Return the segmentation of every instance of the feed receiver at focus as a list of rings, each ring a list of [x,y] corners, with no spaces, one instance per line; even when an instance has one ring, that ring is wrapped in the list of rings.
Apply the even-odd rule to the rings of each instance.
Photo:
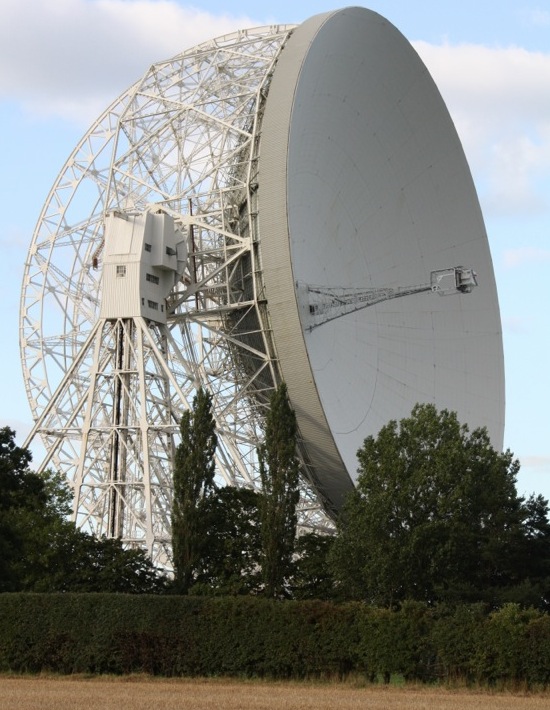
[[[300,300],[306,313],[306,327],[309,331],[332,320],[380,303],[394,299],[421,293],[432,292],[442,296],[470,293],[477,284],[477,275],[474,269],[458,266],[445,269],[430,271],[430,282],[418,285],[399,287],[353,288],[345,287],[331,287],[300,283],[296,284]]]

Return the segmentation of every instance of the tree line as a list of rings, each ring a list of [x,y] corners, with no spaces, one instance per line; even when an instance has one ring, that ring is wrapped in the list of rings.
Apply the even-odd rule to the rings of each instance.
[[[519,464],[510,451],[496,452],[484,427],[470,431],[452,411],[439,411],[431,404],[416,404],[409,417],[386,424],[376,436],[367,437],[358,453],[358,479],[337,519],[335,535],[303,534],[296,537],[296,507],[298,500],[298,465],[295,454],[296,422],[283,385],[275,392],[267,421],[265,443],[259,451],[263,493],[231,488],[214,489],[212,469],[201,462],[194,475],[208,471],[209,488],[195,499],[202,527],[196,538],[200,553],[180,592],[197,594],[263,594],[268,597],[346,601],[357,600],[381,607],[395,607],[408,600],[434,604],[486,603],[491,609],[512,602],[545,610],[550,609],[550,526],[548,501],[541,496],[520,497],[516,487]],[[188,452],[189,442],[202,440],[199,431],[214,433],[208,395],[200,391],[194,406],[194,434],[182,429],[181,449]],[[178,527],[174,525],[174,566],[179,577]],[[175,478],[189,476],[176,466]],[[175,507],[179,496],[176,485]]]
[[[296,534],[299,493],[299,468],[296,456],[296,421],[283,383],[273,394],[266,422],[265,440],[258,453],[262,490],[215,486],[216,435],[209,394],[199,388],[191,410],[182,414],[181,437],[175,460],[172,520],[174,576],[168,580],[139,550],[125,550],[118,540],[98,540],[78,530],[66,518],[70,497],[58,476],[31,473],[29,452],[16,446],[12,430],[0,429],[0,591],[97,591],[169,593],[218,596],[249,595],[283,599],[320,599],[338,602],[356,600],[380,607],[397,607],[405,601],[454,604],[481,602],[494,609],[510,602],[547,611],[550,607],[550,527],[548,501],[541,496],[521,497],[515,489],[519,464],[510,452],[495,452],[484,428],[472,430],[459,422],[455,413],[426,404],[415,406],[409,417],[386,424],[376,436],[367,437],[358,453],[358,479],[339,515],[334,535]]]
[[[183,414],[180,424],[181,442],[176,452],[174,474],[174,494],[172,516],[172,540],[174,571],[174,589],[180,594],[259,594],[273,598],[281,598],[287,595],[288,582],[292,574],[297,524],[297,506],[299,498],[299,466],[296,454],[297,425],[295,415],[289,404],[286,387],[283,383],[273,394],[266,420],[265,441],[258,450],[261,492],[229,486],[218,488],[215,484],[215,453],[217,441],[210,394],[201,388],[194,399],[192,409]]]
[[[139,550],[125,549],[118,539],[98,539],[78,529],[69,520],[71,496],[66,484],[59,475],[50,472],[40,475],[30,469],[31,453],[15,444],[15,432],[8,427],[0,428],[0,592],[101,592],[154,593],[166,590],[167,582],[154,567],[146,554]]]

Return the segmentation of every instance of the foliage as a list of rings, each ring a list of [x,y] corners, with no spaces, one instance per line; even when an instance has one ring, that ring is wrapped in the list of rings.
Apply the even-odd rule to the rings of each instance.
[[[186,595],[194,581],[197,567],[204,549],[208,528],[208,522],[205,515],[208,498],[214,491],[215,453],[217,442],[214,419],[212,413],[211,395],[200,387],[194,399],[192,411],[184,411],[180,424],[181,441],[176,451],[174,473],[174,492],[172,512],[172,537],[175,590]]]
[[[521,530],[515,545],[509,552],[518,583],[506,591],[501,595],[504,602],[515,602],[527,606],[540,607],[550,611],[550,526],[548,501],[541,496],[532,495],[522,504],[523,520]]]
[[[201,558],[197,565],[195,581],[190,590],[192,594],[230,595],[258,593],[261,587],[261,539],[259,513],[259,493],[249,489],[227,486],[217,490],[216,494],[206,498],[203,512],[205,523],[207,527],[204,547]]]
[[[313,533],[305,533],[297,537],[295,545],[295,556],[293,572],[290,582],[290,591],[292,598],[300,600],[311,599],[331,600],[337,598],[338,592],[335,586],[335,581],[329,565],[329,555],[334,540],[333,536]]]
[[[346,673],[353,664],[353,614],[350,609],[335,607],[323,602],[281,603],[259,597],[212,597],[85,594],[45,595],[11,595],[0,595],[0,670],[31,672],[49,671],[67,673],[150,673],[167,676],[180,675],[194,676],[233,675],[280,678],[320,677]]]
[[[53,541],[65,532],[69,534],[72,530],[65,517],[69,510],[70,493],[58,475],[47,472],[41,476],[30,470],[31,453],[15,444],[15,432],[8,427],[3,427],[0,431],[0,591],[33,590],[39,581],[49,577],[51,557],[54,553]]]
[[[18,569],[28,547],[28,532],[35,530],[37,526],[42,527],[41,512],[49,512],[49,498],[44,479],[30,471],[31,454],[28,450],[18,447],[15,443],[15,432],[7,426],[0,430],[0,591],[13,591],[20,588],[23,571]]]
[[[0,591],[64,592],[69,591],[99,591],[138,593],[163,591],[166,583],[143,551],[124,549],[119,540],[98,540],[78,530],[66,517],[70,510],[70,492],[60,476],[49,472],[39,476],[28,468],[32,458],[29,451],[15,445],[15,432],[6,427],[0,430]]]
[[[50,540],[51,551],[48,563],[48,573],[36,579],[33,585],[33,591],[56,592],[96,592],[138,594],[162,593],[167,589],[168,581],[153,565],[149,556],[142,550],[124,548],[120,540],[103,538],[98,539],[75,528],[71,523],[67,523],[65,528]]]
[[[297,523],[297,505],[299,498],[299,466],[296,454],[296,443],[297,431],[296,416],[289,403],[286,386],[283,382],[272,395],[266,422],[265,443],[259,448],[260,472],[263,496],[260,501],[262,544],[263,551],[262,568],[266,597],[280,597],[286,593],[287,582],[292,570],[292,561]]]
[[[25,504],[26,500],[30,498],[44,498],[42,481],[34,474],[30,472],[29,467],[32,457],[28,450],[18,447],[15,443],[15,432],[8,427],[2,427],[0,431],[0,510],[4,511],[14,507],[19,507]]]
[[[513,590],[517,590],[537,565],[541,585],[545,572],[534,558],[535,549],[543,549],[549,563],[547,503],[537,499],[526,504],[517,494],[515,484],[518,465],[510,452],[498,453],[492,447],[485,429],[477,429],[470,433],[468,427],[459,423],[455,414],[447,411],[438,412],[433,405],[417,405],[409,418],[390,422],[381,429],[377,437],[368,436],[358,453],[359,469],[357,488],[350,496],[343,510],[331,556],[331,564],[348,597],[365,600],[376,605],[391,606],[409,598],[427,602],[446,601],[452,602],[484,600],[494,605],[502,603]],[[526,561],[528,554],[532,557],[530,568]]]
[[[283,602],[255,596],[199,597],[172,595],[69,594],[11,594],[0,594],[0,671],[76,673],[147,673],[165,676],[248,676],[281,679],[328,678],[341,679],[351,674],[380,682],[397,676],[413,682],[468,682],[505,687],[542,688],[550,684],[550,616],[543,611],[523,610],[513,603],[493,612],[481,605],[431,606],[418,602],[408,602],[395,609],[379,608],[361,603],[335,604],[321,601]]]

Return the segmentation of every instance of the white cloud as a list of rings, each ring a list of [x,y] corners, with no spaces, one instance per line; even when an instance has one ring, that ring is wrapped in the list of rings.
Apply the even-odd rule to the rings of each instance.
[[[532,455],[530,456],[521,457],[521,463],[522,467],[550,473],[550,456],[534,456]]]
[[[28,110],[40,114],[52,114],[86,123],[95,118],[110,102],[143,74],[151,63],[167,58],[201,42],[253,24],[249,18],[212,14],[168,0],[59,0],[50,3],[40,0],[2,0],[0,7],[0,96],[23,103]]]
[[[0,428],[9,427],[16,432],[16,441],[17,445],[22,446],[23,442],[30,432],[32,428],[32,424],[21,420],[12,418],[0,417]]]
[[[547,88],[550,84],[550,53],[530,52],[520,47],[492,48],[476,45],[432,45],[425,42],[414,42],[415,46],[436,82],[447,104],[461,138],[480,191],[485,211],[504,213],[549,210],[550,206],[547,190],[536,185],[537,180],[550,178],[550,93]]]
[[[414,46],[428,67],[448,103],[461,114],[465,108],[468,114],[473,113],[485,123],[492,122],[494,118],[500,118],[496,128],[507,123],[510,118],[514,121],[525,119],[532,120],[533,116],[549,121],[550,96],[546,88],[550,79],[550,53],[532,52],[520,47],[495,48],[469,44],[452,45],[448,44],[434,45],[423,42],[414,42]],[[501,113],[505,107],[508,113]]]
[[[0,245],[4,256],[10,252],[18,253],[22,246],[28,246],[28,235],[17,225],[10,225],[8,222],[7,229],[0,234]]]
[[[528,455],[526,456],[519,456],[521,468],[518,475],[517,484],[517,489],[520,494],[527,497],[533,493],[538,494],[542,494],[546,499],[550,499],[550,456],[538,455]]]
[[[503,330],[508,333],[512,333],[516,335],[521,335],[529,333],[531,330],[531,320],[529,317],[521,316],[505,316],[503,315],[501,319],[502,321]]]
[[[535,189],[535,181],[550,173],[550,138],[546,127],[542,125],[535,139],[525,134],[511,135],[506,138],[496,142],[490,147],[491,151],[488,164],[488,181],[490,194],[486,197],[486,204],[491,210],[498,209],[502,212],[527,211],[536,212],[547,210],[548,205],[547,194],[543,188]]]
[[[540,27],[546,27],[550,26],[550,11],[537,8],[537,9],[526,12],[526,16],[529,23],[535,26]]]
[[[508,268],[512,268],[528,264],[538,264],[550,261],[550,250],[531,247],[522,247],[524,248],[511,249],[505,250],[503,256],[504,265]]]
[[[245,16],[215,15],[172,0],[25,0],[3,0],[0,4],[0,97],[24,105],[28,111],[38,115],[56,115],[85,126],[98,115],[154,62],[176,54],[207,39],[258,23]],[[493,48],[477,45],[435,45],[420,41],[414,44],[434,78],[449,108],[463,142],[486,214],[539,212],[550,209],[550,53],[530,52],[519,47]],[[537,22],[543,22],[549,13],[540,10]]]

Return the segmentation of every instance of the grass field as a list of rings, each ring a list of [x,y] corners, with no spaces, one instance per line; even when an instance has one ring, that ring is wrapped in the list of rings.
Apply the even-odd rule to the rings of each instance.
[[[368,686],[361,688],[346,684],[271,683],[258,681],[244,682],[221,680],[192,680],[186,679],[168,680],[141,678],[12,677],[0,676],[0,710],[171,710],[175,709],[212,710],[355,710],[440,710],[546,710],[550,705],[550,695],[534,694],[494,693],[419,687]]]

